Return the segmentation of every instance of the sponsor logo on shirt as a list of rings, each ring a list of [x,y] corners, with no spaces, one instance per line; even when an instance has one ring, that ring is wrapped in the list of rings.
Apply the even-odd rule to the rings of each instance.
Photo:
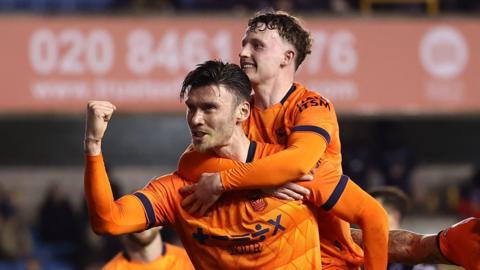
[[[328,100],[322,97],[316,96],[309,96],[302,100],[298,103],[296,105],[298,110],[301,112],[310,107],[321,106],[322,106],[330,110],[330,105]]]
[[[229,253],[233,255],[237,255],[258,253],[262,251],[262,242],[268,238],[266,237],[274,236],[278,233],[284,232],[287,229],[281,224],[282,214],[278,214],[276,218],[270,219],[265,223],[259,223],[255,225],[255,232],[237,235],[217,235],[208,233],[203,227],[197,227],[192,236],[199,244],[204,245],[208,242],[212,244],[219,240],[215,245],[224,246],[226,243]]]

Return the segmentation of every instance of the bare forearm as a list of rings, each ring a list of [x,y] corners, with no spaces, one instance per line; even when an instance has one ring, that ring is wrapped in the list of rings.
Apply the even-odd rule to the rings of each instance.
[[[436,264],[450,264],[440,253],[436,244],[436,235],[430,234],[429,235],[419,234],[410,231],[402,230],[390,230],[389,253],[389,259],[393,262],[399,262],[409,264],[431,263]]]
[[[424,235],[405,230],[392,230],[389,232],[388,255],[389,262],[393,262],[413,265],[418,264],[430,263],[435,264],[450,264],[439,252],[436,242],[436,235]],[[362,232],[357,229],[351,229],[352,237],[355,242],[360,245],[363,245]]]

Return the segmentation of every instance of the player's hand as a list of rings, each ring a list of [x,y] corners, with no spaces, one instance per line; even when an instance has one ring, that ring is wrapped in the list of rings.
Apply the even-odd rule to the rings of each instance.
[[[309,174],[307,174],[303,176],[296,180],[297,181],[312,181],[314,178],[313,173]]]
[[[107,127],[108,123],[112,116],[116,108],[113,104],[107,101],[89,101],[87,105],[86,117],[85,140],[85,152],[88,154],[99,154],[99,145],[103,137]]]
[[[203,173],[200,177],[198,182],[194,184],[180,188],[180,192],[183,194],[188,194],[183,200],[181,204],[182,206],[189,214],[197,216],[204,216],[208,209],[217,201],[224,191],[223,185],[222,185],[219,173]]]
[[[303,176],[296,180],[297,181],[312,181],[314,178],[315,172],[318,167],[319,169],[320,163],[320,161],[317,161],[316,165],[311,169],[310,169],[309,173]]]
[[[438,235],[438,241],[441,253],[450,261],[469,270],[480,270],[480,218],[473,218],[473,217],[464,220],[442,231]]]
[[[270,195],[280,199],[287,200],[302,200],[305,196],[307,198],[310,193],[309,189],[292,182],[290,182],[280,187],[264,189],[262,191]]]

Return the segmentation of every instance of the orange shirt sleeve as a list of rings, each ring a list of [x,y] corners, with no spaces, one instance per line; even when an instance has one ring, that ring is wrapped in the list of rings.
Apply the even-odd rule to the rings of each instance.
[[[172,180],[169,176],[162,177],[150,183],[143,189],[132,194],[126,195],[115,201],[112,192],[102,155],[96,156],[86,156],[85,162],[84,187],[85,195],[88,207],[90,222],[94,231],[99,234],[107,234],[116,235],[141,231],[156,225],[162,225],[173,221],[173,207],[176,197],[171,195],[178,193],[173,191]]]
[[[333,134],[337,133],[338,127],[335,113],[331,104],[327,103],[322,103],[312,97],[308,96],[295,105],[296,108],[293,113],[293,125],[292,132],[289,136],[286,149],[263,159],[246,164],[242,164],[235,168],[221,172],[220,175],[225,190],[261,188],[281,185],[299,178],[308,173],[315,165],[325,152]]]
[[[127,195],[122,197],[116,201],[114,200],[109,180],[106,172],[102,154],[97,156],[86,156],[85,164],[84,185],[84,190],[88,208],[91,225],[94,231],[99,234],[110,234],[114,235],[139,231],[146,228],[147,222],[142,205],[138,198],[132,195]]]
[[[310,189],[312,193],[309,199],[315,206],[320,207],[324,210],[352,224],[357,224],[362,231],[363,235],[364,265],[366,269],[386,269],[388,261],[388,218],[387,214],[381,205],[372,197],[347,177],[343,175],[337,183],[332,191],[328,193],[328,197],[322,194],[323,190],[322,184],[315,181],[305,182],[299,182],[300,185]]]
[[[449,261],[466,269],[479,270],[480,268],[480,218],[476,217],[470,217],[444,230],[437,234],[436,239],[437,247],[442,256]]]

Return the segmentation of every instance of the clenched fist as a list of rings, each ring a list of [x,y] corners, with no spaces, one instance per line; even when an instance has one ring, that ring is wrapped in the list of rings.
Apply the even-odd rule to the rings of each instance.
[[[89,101],[87,105],[86,118],[85,142],[84,146],[85,152],[89,155],[96,155],[100,154],[101,150],[101,141],[107,128],[108,122],[111,118],[116,108],[113,104],[107,101]]]

